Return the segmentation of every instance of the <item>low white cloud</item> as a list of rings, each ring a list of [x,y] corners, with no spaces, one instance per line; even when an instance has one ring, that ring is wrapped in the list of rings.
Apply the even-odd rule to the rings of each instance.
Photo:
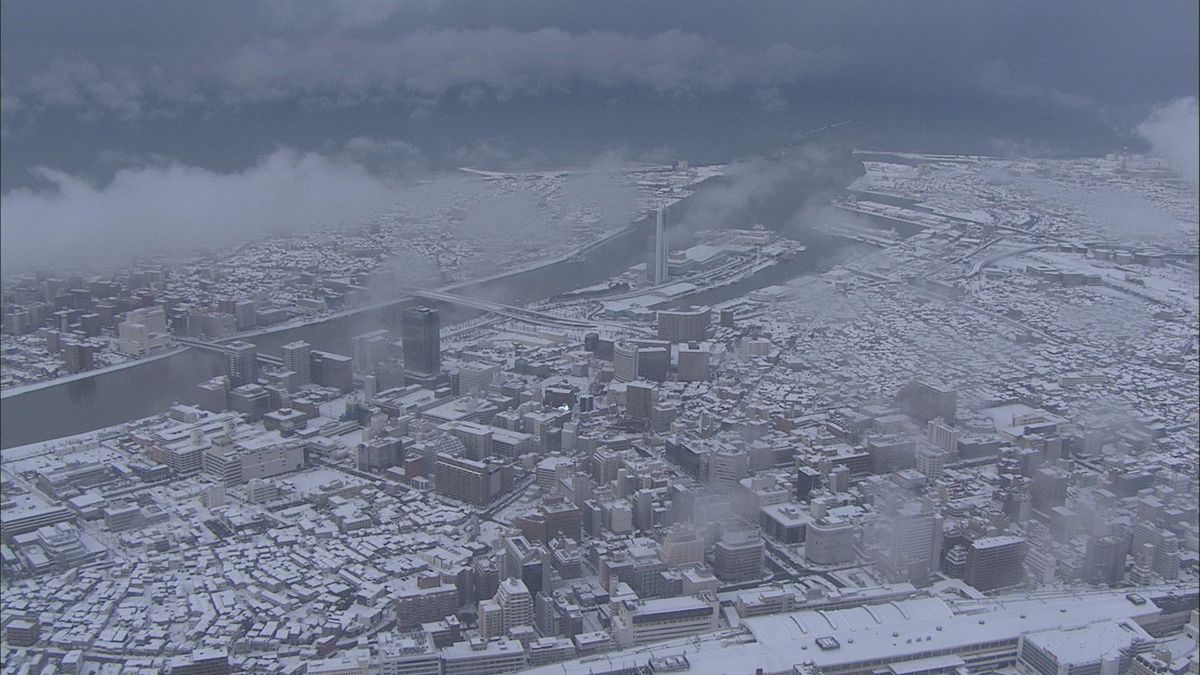
[[[350,139],[342,144],[341,151],[335,156],[340,160],[365,166],[374,173],[399,176],[423,172],[426,168],[425,158],[419,149],[407,141],[396,139],[384,139],[359,136]]]
[[[52,188],[11,190],[0,197],[2,260],[6,270],[41,266],[92,268],[126,265],[137,255],[178,252],[252,239],[270,232],[307,230],[318,226],[358,223],[389,204],[396,185],[345,159],[279,149],[243,171],[223,173],[172,163],[120,169],[109,183],[99,187],[78,176],[51,169],[37,170]]]
[[[778,87],[770,87],[756,92],[756,97],[764,111],[770,113],[777,113],[783,111],[787,106],[787,99]]]
[[[1089,97],[1064,91],[1018,78],[1012,72],[1008,65],[999,61],[993,61],[985,64],[979,68],[975,82],[976,86],[987,93],[1008,98],[1027,100],[1059,107],[1080,109],[1092,107],[1096,103]]]
[[[1155,108],[1146,120],[1137,126],[1136,132],[1151,144],[1152,152],[1157,156],[1171,163],[1183,178],[1196,185],[1200,180],[1200,118],[1196,96],[1175,100]]]
[[[93,62],[80,57],[63,57],[55,60],[43,71],[35,74],[29,79],[29,97],[41,104],[92,108],[112,111],[122,118],[131,119],[141,116],[148,88],[155,88],[154,73],[136,71],[127,67],[102,68]]]
[[[538,149],[526,146],[519,147],[513,143],[499,139],[482,139],[469,146],[460,147],[448,153],[448,158],[461,166],[493,170],[528,170],[547,167],[550,163],[548,157]]]
[[[774,195],[804,186],[814,175],[831,170],[832,155],[821,146],[802,146],[781,158],[756,157],[730,164],[721,179],[708,187],[692,199],[687,210],[686,222],[676,224],[694,231],[727,227],[749,227],[756,223],[742,220],[760,204],[771,199]]]
[[[340,0],[336,2],[301,0],[265,0],[254,5],[273,29],[291,32],[325,32],[330,31],[351,33],[376,29],[383,23],[399,15],[428,15],[438,7],[438,0]]]

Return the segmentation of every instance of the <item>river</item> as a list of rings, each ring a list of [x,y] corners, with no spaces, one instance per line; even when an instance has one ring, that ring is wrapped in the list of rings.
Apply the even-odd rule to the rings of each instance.
[[[82,433],[163,412],[172,404],[196,402],[196,385],[224,372],[224,361],[218,353],[189,348],[175,355],[101,374],[0,399],[0,449]],[[584,251],[582,262],[560,261],[499,279],[465,284],[453,292],[508,304],[519,305],[604,281],[644,259],[647,233],[652,232],[652,218],[646,217],[617,235]],[[350,354],[352,336],[385,327],[398,336],[400,311],[412,300],[399,300],[397,304],[248,338],[263,354],[278,355],[282,344],[302,339],[317,349]],[[828,256],[839,246],[836,242],[824,240],[795,259],[726,288],[706,292],[699,298],[708,304],[729,293],[740,294],[827,266]],[[789,198],[763,207],[769,210],[745,215],[770,226],[788,222],[798,206]],[[443,326],[478,315],[477,311],[443,306]],[[672,206],[673,219],[682,223],[694,196]],[[840,187],[848,184],[853,176],[838,177]],[[830,178],[824,175],[819,189],[827,189]]]

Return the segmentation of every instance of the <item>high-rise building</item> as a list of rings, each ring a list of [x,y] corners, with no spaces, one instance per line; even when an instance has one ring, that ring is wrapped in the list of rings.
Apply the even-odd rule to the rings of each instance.
[[[511,489],[512,478],[511,467],[496,463],[485,463],[438,453],[435,465],[435,487],[438,493],[477,506],[485,507],[497,496]]]
[[[709,377],[711,354],[709,349],[695,342],[680,346],[678,350],[678,359],[677,376],[678,380],[683,382],[696,381],[706,381]]]
[[[397,438],[381,437],[359,444],[357,451],[357,468],[361,471],[378,472],[394,466],[401,466],[404,460],[405,450],[402,439]]]
[[[956,420],[957,400],[957,391],[943,384],[928,380],[913,380],[901,390],[898,396],[898,404],[905,413],[914,418],[925,422],[940,417],[945,422],[953,425]]]
[[[1056,506],[1063,506],[1066,501],[1070,474],[1063,470],[1055,467],[1041,467],[1034,472],[1031,489],[1032,507],[1040,512],[1047,513]]]
[[[438,429],[454,436],[464,443],[465,449],[464,455],[469,459],[476,461],[483,461],[493,454],[494,428],[476,423],[458,420],[440,424]]]
[[[1132,547],[1135,552],[1141,552],[1146,544],[1151,544],[1153,548],[1153,557],[1150,562],[1151,571],[1167,580],[1172,580],[1178,577],[1180,563],[1179,540],[1177,535],[1170,531],[1147,522],[1137,522],[1133,528]]]
[[[727,447],[704,455],[707,466],[707,481],[709,485],[718,490],[733,490],[741,480],[747,476],[749,469],[749,456],[747,452],[731,447]]]
[[[853,545],[854,537],[854,526],[847,521],[834,517],[822,517],[808,524],[806,528],[805,541],[805,558],[815,564],[828,565],[849,563],[855,560]]]
[[[1027,550],[1025,540],[1020,537],[1005,535],[975,539],[967,549],[967,556],[964,573],[964,581],[980,591],[987,591],[1014,585],[1022,581],[1025,573],[1024,562]]]
[[[218,376],[197,386],[198,394],[197,404],[201,409],[213,412],[222,412],[228,409],[229,382],[226,376]]]
[[[927,427],[927,439],[936,446],[952,454],[957,452],[958,440],[960,435],[959,431],[939,417],[935,417],[928,422]]]
[[[392,345],[388,338],[388,330],[381,329],[352,337],[354,371],[365,374],[372,373],[376,364],[386,359],[391,351]]]
[[[381,392],[400,387],[405,384],[405,377],[402,359],[394,357],[375,364],[373,373],[377,384],[377,392]]]
[[[517,626],[533,626],[533,601],[532,596],[525,583],[515,578],[508,578],[501,581],[494,599],[501,608],[503,615],[504,632],[507,633]]]
[[[666,283],[669,277],[668,267],[669,245],[667,214],[667,209],[664,207],[659,209],[656,215],[656,223],[653,273],[653,280],[656,285]]]
[[[5,328],[11,333],[17,335],[22,335],[30,332],[35,328],[29,311],[18,309],[5,317]]]
[[[251,421],[258,421],[272,408],[270,390],[255,383],[235,387],[230,391],[228,400],[230,409],[236,412],[244,414]]]
[[[668,377],[670,370],[670,349],[666,346],[639,346],[637,353],[637,377],[659,382],[665,381]]]
[[[1087,542],[1083,567],[1081,574],[1084,581],[1090,584],[1105,584],[1111,586],[1116,586],[1124,576],[1127,557],[1124,548],[1122,538],[1115,536],[1090,537]]]
[[[682,523],[674,526],[667,532],[662,543],[661,556],[664,563],[670,567],[703,562],[705,550],[705,541],[695,526],[687,523]]]
[[[665,310],[657,312],[657,331],[658,339],[673,342],[703,341],[708,338],[708,333],[711,322],[711,308],[706,306],[701,307],[694,306],[679,310]]]
[[[286,344],[281,348],[282,360],[284,369],[296,373],[295,382],[300,386],[312,383],[311,366],[311,355],[312,349],[309,344],[301,340]]]
[[[643,381],[636,381],[628,384],[626,388],[626,411],[629,416],[641,420],[650,420],[652,409],[658,398],[658,388],[651,383]]]
[[[121,353],[134,356],[140,356],[167,345],[170,340],[170,334],[167,329],[166,313],[160,306],[133,310],[126,314],[126,320],[118,325],[118,349]]]
[[[335,388],[343,392],[349,392],[353,387],[352,358],[347,356],[323,351],[313,350],[310,353],[310,367],[312,382],[318,386]]]
[[[1153,564],[1155,556],[1155,548],[1154,544],[1147,542],[1135,547],[1132,552],[1134,557],[1134,562],[1132,568],[1129,573],[1129,580],[1135,585],[1147,585],[1152,582]]]
[[[38,642],[41,632],[41,627],[38,617],[28,618],[19,617],[11,619],[5,627],[5,640],[10,645],[21,647],[31,647]]]
[[[480,395],[492,384],[501,368],[499,364],[488,362],[476,361],[463,364],[459,369],[458,392],[459,396],[472,395]]]
[[[760,579],[763,575],[764,544],[758,527],[739,520],[731,520],[721,524],[720,538],[715,547],[714,562],[713,566],[715,575],[725,583],[733,583]]]
[[[613,362],[613,378],[618,382],[630,382],[638,378],[638,347],[632,343],[621,342],[614,345]]]
[[[235,387],[258,382],[258,370],[257,347],[253,344],[242,341],[235,341],[226,346],[226,374],[229,378],[232,386]]]
[[[915,469],[925,476],[928,481],[935,481],[940,478],[944,468],[945,458],[945,451],[939,448],[922,447],[916,452],[915,459]]]
[[[820,486],[822,477],[820,472],[817,468],[809,466],[801,466],[798,470],[795,482],[795,494],[797,501],[803,502],[807,500],[810,493],[815,489]]]
[[[406,309],[402,316],[402,341],[405,370],[415,376],[428,378],[436,376],[440,370],[440,319],[438,310],[425,306]]]
[[[615,479],[621,463],[621,457],[618,451],[606,445],[596,449],[591,458],[592,478],[596,483],[606,483]]]
[[[234,303],[233,312],[235,319],[235,324],[238,330],[247,330],[253,328],[257,325],[257,303],[251,300],[240,300]]]
[[[871,471],[876,474],[886,474],[915,467],[916,446],[912,440],[907,440],[901,437],[878,437],[867,442],[867,449],[870,459]]]
[[[459,603],[458,589],[454,585],[442,584],[435,576],[430,576],[428,582],[423,578],[418,580],[418,587],[404,591],[397,596],[396,603],[397,627],[402,630],[414,629],[422,623],[440,620],[452,614],[457,610]]]
[[[895,578],[922,586],[928,583],[932,574],[938,570],[941,556],[943,519],[941,515],[931,512],[916,505],[906,505],[884,521],[882,559]]]
[[[92,369],[94,365],[95,342],[88,340],[82,340],[68,339],[62,341],[62,350],[67,370],[72,373],[76,373]]]
[[[222,312],[212,312],[202,315],[202,332],[210,338],[217,339],[232,335],[237,332],[236,319],[232,313]]]
[[[487,599],[479,602],[477,607],[478,629],[481,638],[488,639],[503,636],[505,631],[503,610],[495,599]]]
[[[512,523],[523,532],[528,540],[538,542],[548,542],[560,535],[579,541],[582,521],[582,512],[570,501],[557,496],[544,498],[535,512],[515,518]]]

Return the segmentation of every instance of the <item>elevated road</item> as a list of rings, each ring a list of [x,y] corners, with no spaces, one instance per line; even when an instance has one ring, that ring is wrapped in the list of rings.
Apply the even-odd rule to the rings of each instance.
[[[1005,258],[1016,256],[1034,251],[1052,247],[1052,244],[1039,244],[1012,250],[1003,251],[981,260],[974,262],[967,273],[959,278],[972,278],[980,274],[983,269]]]
[[[224,354],[230,351],[223,345],[219,343],[208,342],[187,338],[182,338],[176,337],[175,342],[199,349]],[[283,364],[280,358],[259,353],[257,356],[258,361],[265,364],[282,367]]]
[[[474,298],[470,298],[442,291],[422,289],[407,289],[409,293],[415,297],[469,307],[482,310],[523,322],[555,328],[579,330],[592,330],[602,326],[635,333],[648,333],[648,329],[615,322],[609,322],[591,319],[576,319]]]

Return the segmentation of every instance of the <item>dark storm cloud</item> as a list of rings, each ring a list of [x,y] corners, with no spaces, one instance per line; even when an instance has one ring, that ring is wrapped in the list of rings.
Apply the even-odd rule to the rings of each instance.
[[[552,27],[529,32],[493,28],[481,30],[422,31],[387,40],[329,37],[306,43],[275,40],[248,47],[220,65],[217,75],[235,100],[314,93],[335,93],[350,100],[407,93],[437,96],[473,85],[483,86],[500,98],[583,82],[605,87],[634,85],[665,93],[701,90],[723,91],[738,85],[765,85],[796,81],[816,73],[833,73],[845,57],[837,50],[813,51],[779,43],[752,50],[732,51],[698,35],[671,30],[644,38],[608,32],[572,34]]]
[[[421,0],[410,2],[73,2],[0,3],[0,159],[5,263],[113,259],[161,245],[187,245],[363,216],[391,198],[395,177],[466,164],[492,168],[585,164],[614,149],[624,157],[684,157],[700,163],[771,153],[803,132],[849,118],[861,121],[838,130],[854,143],[936,151],[986,151],[996,148],[1047,148],[1063,152],[1103,152],[1128,144],[1151,149],[1195,176],[1196,2],[1187,0],[1148,3],[1018,1],[992,4],[773,0],[752,4],[709,1],[569,3],[552,0]],[[745,162],[722,194],[729,203],[777,183],[778,168]]]
[[[178,106],[213,105],[320,95],[349,106],[380,97],[435,96],[479,85],[469,96],[507,96],[556,88],[640,86],[653,93],[718,92],[745,86],[763,88],[771,109],[783,107],[782,93],[769,87],[837,79],[844,87],[893,94],[897,87],[915,87],[933,104],[940,88],[968,88],[999,97],[1030,99],[1066,106],[1151,104],[1194,93],[1196,73],[1195,3],[1018,2],[984,6],[941,2],[875,3],[838,2],[696,3],[606,3],[602,11],[589,3],[371,2],[333,3],[106,3],[102,5],[4,4],[5,86],[21,107],[60,106],[131,116]]]

